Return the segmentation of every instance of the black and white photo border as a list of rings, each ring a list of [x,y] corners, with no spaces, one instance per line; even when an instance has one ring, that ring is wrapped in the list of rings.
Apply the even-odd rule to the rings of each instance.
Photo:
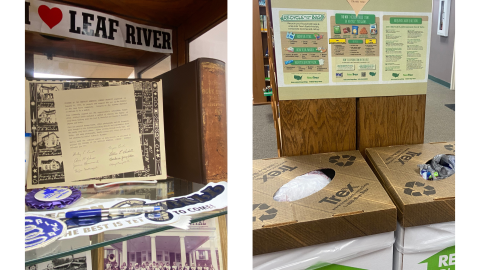
[[[163,108],[162,99],[158,90],[160,81],[146,81],[124,80],[120,81],[96,80],[75,81],[59,80],[33,80],[28,83],[30,95],[30,120],[32,136],[32,142],[29,183],[31,188],[42,187],[54,183],[58,185],[62,185],[66,182],[63,170],[55,172],[41,172],[39,168],[39,157],[61,158],[61,142],[59,151],[51,151],[52,156],[44,156],[45,152],[38,148],[39,132],[54,132],[58,131],[58,123],[39,123],[39,112],[47,109],[54,110],[55,106],[52,99],[45,100],[39,91],[39,87],[46,86],[52,88],[52,91],[75,90],[89,88],[97,88],[129,84],[133,84],[134,90],[141,145],[145,169],[140,171],[128,172],[110,175],[89,179],[75,181],[79,185],[86,181],[95,183],[110,182],[104,180],[121,178],[127,181],[164,179],[166,175],[163,168],[164,149],[163,126],[160,126],[163,121],[163,112],[159,112],[159,108]]]

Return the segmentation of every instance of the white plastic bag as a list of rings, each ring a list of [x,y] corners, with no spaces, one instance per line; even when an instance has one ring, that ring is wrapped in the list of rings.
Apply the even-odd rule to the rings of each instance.
[[[455,245],[455,221],[440,223],[404,228],[398,223],[397,224],[395,248],[400,252],[404,254],[425,252],[439,250]]]
[[[297,177],[287,183],[280,188],[274,195],[274,200],[281,202],[292,202],[309,196],[319,191],[331,182],[331,180],[329,177],[319,170],[315,170],[303,175]]]
[[[391,249],[395,241],[393,232],[389,232],[344,240],[322,244],[282,251],[253,256],[253,270],[303,270],[315,265],[319,266],[326,266],[330,264],[341,264],[347,261],[357,259],[369,254],[390,248],[388,253],[393,256]],[[392,257],[387,257],[386,260],[391,270]],[[380,266],[375,268],[367,268],[372,270],[386,269]],[[373,264],[382,265],[378,261]]]

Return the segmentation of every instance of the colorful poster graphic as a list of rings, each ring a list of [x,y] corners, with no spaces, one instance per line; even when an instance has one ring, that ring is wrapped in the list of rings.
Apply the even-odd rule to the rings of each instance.
[[[426,71],[429,64],[427,60],[428,52],[429,27],[428,16],[396,16],[384,15],[383,18],[383,74],[383,81],[404,81],[413,80],[417,81],[426,79]]]
[[[330,33],[329,42],[331,45],[331,53],[332,71],[331,76],[332,82],[372,81],[379,81],[379,67],[380,53],[379,42],[380,36],[378,32],[380,25],[380,18],[372,14],[362,14],[357,17],[355,14],[336,13],[335,16],[330,16]]]
[[[313,2],[297,5],[287,0],[272,0],[272,16],[274,35],[276,70],[279,100],[292,100],[359,97],[408,95],[425,94],[428,78],[429,51],[431,32],[431,1],[423,0],[407,0],[409,7],[404,3],[369,2],[370,8],[364,9],[356,16],[353,10],[345,8],[339,1],[325,0],[320,10]]]
[[[300,84],[304,85],[313,84],[327,84],[329,81],[329,66],[327,30],[327,17],[326,12],[309,12],[287,11],[282,11],[279,13],[280,19],[280,35],[282,55],[284,80],[284,84],[289,85]]]

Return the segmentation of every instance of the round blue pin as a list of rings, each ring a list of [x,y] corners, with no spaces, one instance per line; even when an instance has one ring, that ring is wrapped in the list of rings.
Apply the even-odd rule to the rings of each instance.
[[[62,221],[58,219],[54,218],[47,217],[34,215],[25,215],[25,251],[31,250],[46,246],[54,242],[65,235],[67,231],[67,225]]]

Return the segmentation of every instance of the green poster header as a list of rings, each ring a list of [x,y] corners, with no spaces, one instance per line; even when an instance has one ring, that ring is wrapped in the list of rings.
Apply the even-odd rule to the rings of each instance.
[[[295,34],[295,39],[316,39],[315,35],[313,34]]]
[[[363,44],[363,40],[351,39],[349,39],[348,42],[350,44]]]
[[[322,21],[325,19],[325,15],[323,14],[285,14],[281,16],[281,21]]]
[[[422,24],[422,18],[407,18],[391,17],[390,19],[390,23],[393,24]]]
[[[289,64],[293,65],[320,65],[319,60],[293,60],[294,61]]]
[[[371,14],[362,14],[358,15],[358,17],[354,14],[346,14],[339,13],[335,14],[335,23],[338,24],[345,24],[362,25],[375,24],[375,15]]]
[[[318,48],[316,47],[293,47],[293,52],[319,52]]]

